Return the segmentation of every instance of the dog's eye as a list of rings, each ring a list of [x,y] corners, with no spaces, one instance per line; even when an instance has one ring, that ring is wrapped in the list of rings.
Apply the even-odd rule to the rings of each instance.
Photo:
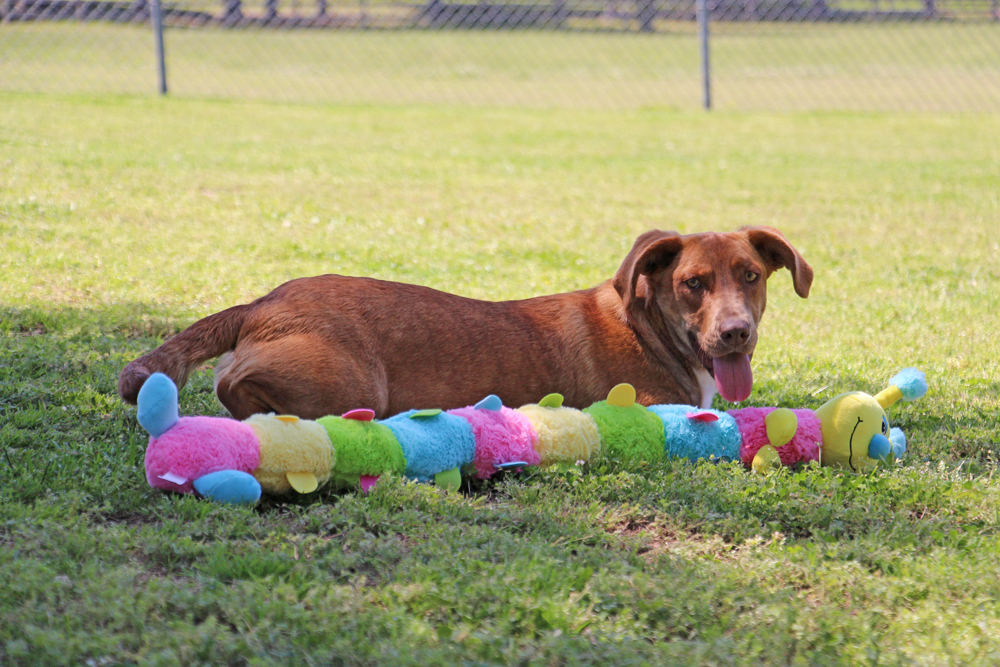
[[[746,282],[751,283],[755,281],[759,277],[758,273],[751,271],[747,271],[745,274],[745,278]]]
[[[698,289],[701,285],[701,281],[696,278],[692,278],[685,281],[685,283],[688,287],[692,289]]]

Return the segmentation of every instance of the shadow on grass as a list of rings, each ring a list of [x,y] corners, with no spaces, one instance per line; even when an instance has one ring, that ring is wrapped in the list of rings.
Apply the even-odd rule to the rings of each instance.
[[[30,502],[49,493],[84,492],[98,502],[122,503],[124,507],[142,506],[150,492],[141,471],[148,437],[137,423],[134,407],[123,403],[117,395],[117,376],[126,363],[162,342],[163,338],[179,331],[194,318],[175,317],[158,307],[128,302],[101,308],[32,308],[0,310],[0,499]],[[181,395],[182,414],[218,415],[225,412],[214,396],[210,372],[195,372]]]
[[[120,302],[97,307],[51,307],[31,306],[19,308],[0,308],[0,334],[10,334],[26,336],[46,334],[55,334],[75,336],[123,336],[127,338],[150,337],[163,337],[176,333],[190,324],[199,317],[194,312],[182,313],[172,312],[158,305],[139,302]]]

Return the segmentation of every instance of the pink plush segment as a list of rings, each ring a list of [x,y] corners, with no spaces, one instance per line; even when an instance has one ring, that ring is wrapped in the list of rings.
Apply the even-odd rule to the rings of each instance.
[[[783,466],[814,460],[819,461],[822,438],[821,423],[814,411],[806,409],[792,410],[799,421],[795,436],[783,446],[776,448]],[[765,419],[775,408],[746,408],[727,411],[736,421],[742,437],[740,452],[741,459],[746,466],[750,466],[756,453],[764,446],[770,444],[767,437]]]
[[[259,465],[260,446],[252,427],[228,418],[199,417],[183,417],[171,428],[159,438],[151,437],[145,456],[146,478],[152,487],[183,493],[193,493],[193,481],[201,476],[222,470],[237,470],[251,474]],[[179,485],[158,476],[168,473],[187,479],[184,483]]]
[[[530,421],[524,414],[503,406],[500,411],[496,411],[467,407],[448,411],[467,420],[472,427],[475,438],[476,446],[473,464],[477,472],[476,476],[481,479],[490,478],[496,471],[496,465],[516,461],[523,461],[530,465],[537,465],[540,461],[540,456],[536,449],[538,437]]]

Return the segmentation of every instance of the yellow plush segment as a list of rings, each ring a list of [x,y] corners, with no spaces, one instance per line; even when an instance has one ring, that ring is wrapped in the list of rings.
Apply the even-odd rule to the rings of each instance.
[[[308,473],[314,476],[319,485],[326,482],[335,463],[335,452],[326,430],[317,422],[306,420],[291,421],[274,415],[255,415],[244,421],[255,431],[261,445],[260,464],[253,474],[265,492],[274,493],[284,493],[292,488],[287,477],[287,473]]]
[[[792,410],[787,408],[778,408],[768,414],[765,418],[765,424],[768,440],[773,447],[780,447],[792,440],[796,433],[798,425],[798,418]]]
[[[541,460],[539,465],[546,466],[555,463],[574,463],[578,461],[591,461],[600,453],[601,447],[600,435],[595,420],[589,415],[576,409],[559,407],[541,407],[537,405],[527,405],[517,409],[528,418],[539,437],[537,448]]]
[[[894,404],[903,398],[903,392],[896,386],[891,384],[891,386],[875,395],[874,397],[883,409],[886,409]]]

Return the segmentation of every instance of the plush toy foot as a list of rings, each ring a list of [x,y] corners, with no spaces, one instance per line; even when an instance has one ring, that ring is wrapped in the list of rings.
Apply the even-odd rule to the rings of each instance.
[[[261,488],[259,482],[250,474],[234,470],[223,470],[200,477],[193,482],[194,489],[201,495],[214,501],[233,504],[252,503],[256,502],[261,497]]]
[[[781,467],[781,462],[780,457],[775,448],[769,445],[765,445],[757,452],[752,461],[751,467],[754,472],[760,474],[764,474]]]
[[[359,481],[362,490],[365,494],[369,493],[379,480],[379,476],[361,475]]]
[[[499,471],[511,471],[520,472],[522,468],[528,467],[529,463],[522,461],[513,461],[500,464],[495,464],[495,468]]]
[[[289,472],[285,475],[291,487],[300,494],[305,494],[313,492],[318,488],[318,481],[313,473],[304,472],[296,473]]]
[[[461,475],[460,471],[457,467],[440,473],[435,475],[435,483],[436,485],[452,491],[457,491],[461,485]]]

